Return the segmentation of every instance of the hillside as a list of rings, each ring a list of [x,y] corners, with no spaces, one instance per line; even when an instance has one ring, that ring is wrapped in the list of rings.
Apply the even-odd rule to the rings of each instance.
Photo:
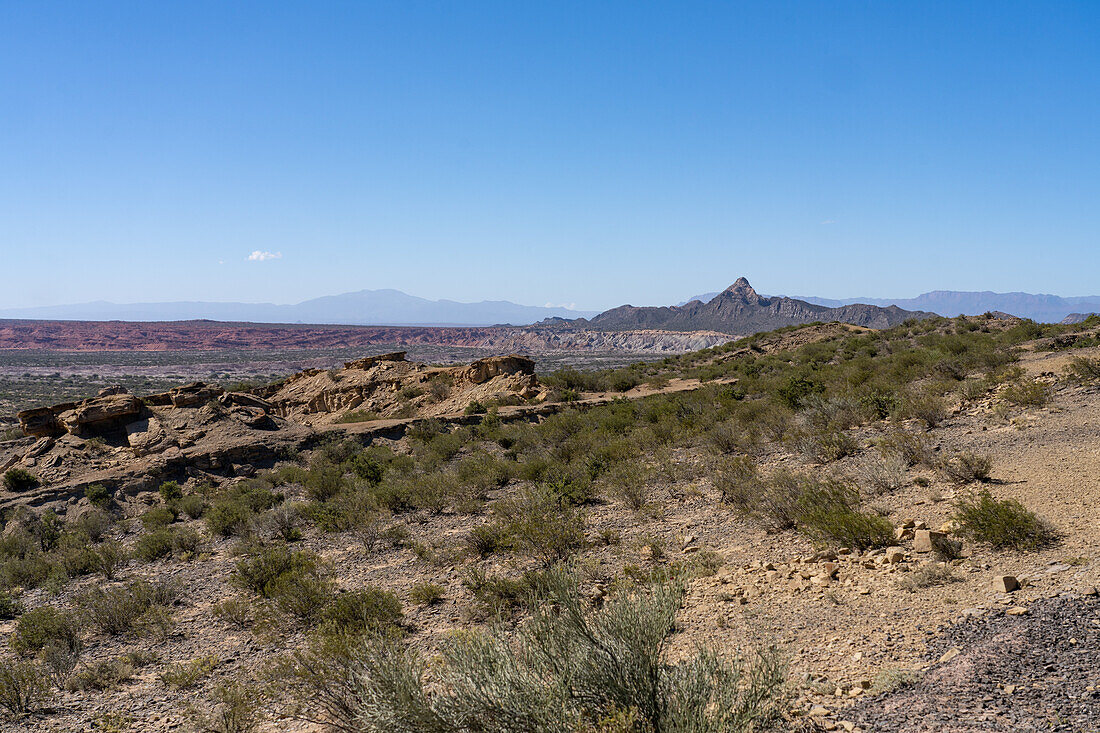
[[[913,318],[926,318],[933,314],[917,311],[907,311],[894,306],[883,307],[861,304],[826,307],[786,297],[763,297],[756,292],[745,278],[739,278],[734,284],[705,303],[694,299],[682,306],[648,307],[620,306],[588,319],[580,319],[570,322],[572,327],[598,330],[661,329],[678,331],[707,330],[744,335],[818,321],[835,321],[873,328],[888,328]]]
[[[3,730],[438,731],[477,729],[505,715],[524,730],[653,731],[637,700],[684,702],[644,708],[665,730],[695,719],[706,732],[747,730],[750,722],[796,731],[1087,730],[1097,716],[1100,534],[1094,515],[1100,487],[1094,430],[1100,418],[1100,321],[1055,327],[983,317],[912,321],[884,331],[831,323],[759,334],[733,343],[622,369],[531,374],[531,362],[510,357],[441,370],[387,354],[242,393],[198,384],[137,400],[121,391],[23,416],[30,436],[0,442],[0,465],[11,467],[0,498],[6,510],[0,553],[0,631],[8,647],[0,680]]]
[[[835,299],[801,295],[792,297],[814,304],[833,308],[860,303],[887,307],[893,305],[903,309],[927,311],[947,317],[958,315],[980,315],[987,312],[1002,312],[1044,323],[1058,323],[1085,310],[1100,310],[1100,296],[1081,296],[1065,297],[1047,294],[1037,294],[1021,292],[963,291],[938,290],[924,293],[912,298],[851,298]],[[719,293],[713,292],[695,296],[691,300],[708,301]]]

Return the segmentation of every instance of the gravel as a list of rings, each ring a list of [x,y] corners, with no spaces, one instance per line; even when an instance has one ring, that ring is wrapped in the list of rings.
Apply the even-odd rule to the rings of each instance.
[[[931,666],[918,681],[908,686],[864,701],[842,715],[865,731],[907,733],[921,731],[1100,731],[1100,603],[1095,596],[1068,595],[1034,602],[1024,615],[1007,615],[1004,609],[964,620],[930,641],[928,656]],[[937,661],[956,649],[958,654],[943,663]]]

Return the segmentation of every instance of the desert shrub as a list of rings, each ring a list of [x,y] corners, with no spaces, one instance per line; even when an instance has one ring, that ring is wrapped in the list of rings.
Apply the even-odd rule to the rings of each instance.
[[[24,612],[25,608],[21,602],[6,591],[0,591],[0,620],[5,620],[14,619]]]
[[[92,542],[100,542],[110,529],[113,523],[111,518],[104,510],[97,509],[86,512],[77,520],[68,524],[73,533],[83,533]]]
[[[954,483],[962,485],[976,481],[985,481],[989,479],[992,467],[992,459],[987,456],[966,452],[960,452],[942,462],[940,467],[945,476]]]
[[[410,599],[415,603],[419,605],[426,606],[434,605],[442,600],[444,596],[444,590],[442,586],[428,582],[421,582],[414,585],[410,590]]]
[[[177,481],[167,481],[162,483],[159,488],[159,492],[163,501],[167,503],[175,502],[179,500],[183,497],[182,489]]]
[[[464,410],[464,414],[469,415],[482,414],[486,412],[486,406],[476,399],[467,404]]]
[[[508,538],[506,529],[498,523],[494,523],[478,526],[470,530],[465,539],[465,544],[472,554],[482,557],[487,557],[506,545]]]
[[[848,483],[833,479],[817,479],[784,471],[777,471],[766,479],[757,482],[756,490],[739,495],[733,505],[737,510],[760,523],[770,532],[797,529],[819,543],[863,549],[890,545],[893,541],[893,528],[889,521],[858,510],[860,502],[858,491]]]
[[[962,580],[953,570],[950,566],[943,563],[923,563],[914,569],[904,577],[898,581],[898,587],[911,592],[915,592],[920,589],[958,582]]]
[[[1008,402],[1020,407],[1040,407],[1046,405],[1050,398],[1050,388],[1045,384],[1035,381],[1020,381],[1008,385],[1001,391],[1000,396]]]
[[[141,517],[141,521],[144,528],[149,531],[157,530],[168,526],[176,521],[178,515],[176,511],[166,506],[159,506],[146,511]]]
[[[265,597],[269,598],[280,611],[293,617],[309,627],[318,622],[333,597],[334,585],[332,580],[314,569],[298,568],[281,573],[267,584]]]
[[[867,487],[872,494],[879,494],[896,491],[905,485],[908,463],[906,458],[894,452],[887,452],[874,456],[868,456],[857,465],[855,473],[856,479],[861,485]]]
[[[947,416],[946,404],[941,396],[929,390],[910,390],[903,395],[895,412],[896,416],[902,419],[916,419],[924,423],[926,427],[933,428],[940,424]]]
[[[505,535],[510,538],[510,544],[521,552],[538,559],[548,566],[567,559],[584,545],[584,519],[576,508],[566,503],[548,487],[540,485],[523,490],[497,503],[494,509]]]
[[[275,584],[282,575],[292,574],[299,577],[319,577],[323,570],[319,558],[307,551],[291,551],[284,543],[267,546],[260,546],[236,564],[235,580],[240,586],[265,598],[271,598],[276,587]]]
[[[202,496],[195,494],[189,494],[181,498],[176,504],[180,512],[187,515],[190,519],[196,519],[201,517],[206,507],[206,503]]]
[[[172,551],[172,538],[174,533],[167,527],[143,534],[135,543],[133,552],[135,557],[145,562],[151,562],[157,559],[170,555]]]
[[[933,534],[931,539],[932,551],[939,560],[943,562],[947,562],[960,558],[962,553],[963,544],[960,540],[954,539],[948,536],[939,534]]]
[[[251,521],[257,514],[283,502],[284,496],[273,491],[260,480],[241,483],[237,485],[215,498],[204,514],[204,519],[208,527],[213,534],[226,537],[247,532]]]
[[[55,687],[61,689],[77,665],[83,651],[83,644],[79,640],[63,639],[54,639],[47,643],[38,654],[39,659]]]
[[[796,410],[802,407],[804,400],[812,395],[818,395],[824,393],[826,385],[802,377],[790,376],[784,385],[776,390],[776,395],[780,402],[791,409]]]
[[[192,713],[196,729],[201,733],[250,733],[257,729],[262,719],[260,708],[264,698],[263,691],[254,685],[235,680],[226,680],[215,685],[212,694],[214,705],[212,711]]]
[[[931,466],[934,462],[933,453],[926,438],[920,434],[899,429],[890,431],[877,441],[877,448],[880,454],[886,457],[892,454],[902,457],[908,466],[921,465]]]
[[[337,594],[330,604],[324,609],[323,622],[326,630],[343,634],[359,634],[393,629],[399,624],[403,615],[401,603],[393,593],[382,589],[368,587]]]
[[[258,533],[266,539],[276,538],[286,542],[294,542],[302,539],[302,534],[298,527],[300,514],[296,506],[283,504],[269,510],[257,518],[254,525]]]
[[[3,480],[3,484],[5,489],[11,492],[18,493],[26,491],[36,487],[39,482],[36,476],[24,469],[18,467],[9,469],[4,473]]]
[[[757,466],[754,460],[746,455],[740,455],[719,462],[712,475],[712,482],[720,493],[723,502],[733,505],[738,511],[747,512],[751,507],[759,490],[759,476]]]
[[[160,680],[167,686],[177,690],[187,689],[194,686],[211,675],[219,662],[218,658],[214,656],[202,656],[186,662],[170,664],[159,676]]]
[[[19,654],[30,655],[38,653],[48,644],[56,642],[72,647],[81,646],[79,622],[72,614],[50,606],[41,606],[27,611],[20,617],[9,640],[12,649]]]
[[[0,665],[0,705],[10,717],[18,719],[39,709],[50,698],[50,690],[45,674],[36,663],[24,661],[16,661]]]
[[[376,411],[366,410],[351,410],[340,416],[336,421],[337,424],[347,424],[378,420],[381,416]]]
[[[1085,385],[1094,384],[1100,381],[1100,359],[1096,358],[1078,357],[1073,357],[1064,370],[1065,377],[1070,381]]]
[[[251,605],[246,600],[234,597],[214,604],[212,608],[214,615],[239,628],[246,628],[252,621]]]
[[[821,544],[853,548],[863,550],[891,545],[894,541],[893,525],[885,518],[856,509],[857,500],[852,489],[824,481],[804,494],[799,502],[798,529],[815,541]]]
[[[365,452],[354,455],[343,464],[358,478],[364,481],[369,485],[375,486],[382,482],[385,471],[385,467],[377,458]]]
[[[957,533],[964,537],[988,544],[998,549],[1035,550],[1051,545],[1058,539],[1058,533],[1049,523],[1037,516],[1014,499],[997,500],[987,488],[978,491],[962,496],[955,501],[954,519],[958,526]]]
[[[99,660],[88,665],[82,670],[73,675],[67,680],[66,686],[70,691],[89,690],[94,690],[98,691],[112,689],[133,678],[133,668],[131,664],[122,658],[109,660]]]
[[[650,495],[649,485],[653,479],[652,472],[636,462],[620,464],[608,473],[605,482],[611,495],[622,502],[631,509],[638,510],[646,506]]]
[[[828,463],[842,458],[855,452],[858,446],[852,437],[840,430],[834,430],[824,429],[805,432],[798,436],[796,440],[797,447],[804,456],[819,463]]]
[[[337,495],[347,488],[348,482],[342,466],[322,461],[315,461],[311,467],[304,483],[309,496],[316,501],[325,501]]]
[[[96,483],[89,486],[85,491],[85,496],[92,505],[103,508],[109,505],[112,497],[110,492],[104,485]]]
[[[35,588],[41,585],[49,575],[52,569],[50,562],[39,553],[34,553],[24,557],[16,557],[6,561],[0,570],[2,574],[4,586],[10,588],[14,587]]]
[[[141,580],[135,580],[123,585],[110,588],[92,587],[79,594],[74,600],[76,606],[90,625],[109,635],[119,635],[133,630],[136,621],[155,606],[166,607],[174,603],[180,591],[175,584],[167,582],[153,583]]]
[[[588,611],[575,588],[560,580],[553,588],[555,607],[538,611],[530,623],[520,629],[514,641],[495,631],[471,633],[453,637],[444,649],[442,663],[430,671],[420,655],[392,637],[373,637],[357,651],[354,661],[352,718],[341,720],[337,709],[335,725],[356,725],[358,730],[400,732],[482,729],[551,730],[606,729],[614,720],[622,730],[748,731],[777,721],[783,700],[783,672],[772,653],[761,654],[753,664],[726,660],[705,648],[674,665],[669,658],[668,648],[683,591],[663,586],[615,598],[600,611]]]

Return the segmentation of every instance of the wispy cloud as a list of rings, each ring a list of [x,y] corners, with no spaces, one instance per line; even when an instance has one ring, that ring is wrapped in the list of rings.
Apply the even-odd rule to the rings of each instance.
[[[248,261],[256,261],[260,262],[275,259],[281,259],[282,255],[281,252],[275,252],[256,250],[248,254]]]
[[[826,219],[821,222],[822,225],[831,225],[836,223],[836,221],[831,219]]]
[[[570,303],[556,304],[548,302],[543,306],[546,308],[562,308],[572,310],[576,310],[576,303]]]

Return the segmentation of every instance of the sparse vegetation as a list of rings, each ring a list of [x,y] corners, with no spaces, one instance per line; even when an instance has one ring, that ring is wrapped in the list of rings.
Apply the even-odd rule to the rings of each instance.
[[[8,469],[3,476],[3,485],[6,490],[15,493],[19,493],[24,492],[36,487],[39,482],[35,475],[24,469],[16,467]]]
[[[1057,531],[1048,523],[1037,516],[1014,499],[996,499],[987,488],[965,495],[955,501],[955,521],[958,525],[958,535],[988,544],[998,549],[1009,549],[1021,551],[1041,549],[1054,543],[1058,537]]]

